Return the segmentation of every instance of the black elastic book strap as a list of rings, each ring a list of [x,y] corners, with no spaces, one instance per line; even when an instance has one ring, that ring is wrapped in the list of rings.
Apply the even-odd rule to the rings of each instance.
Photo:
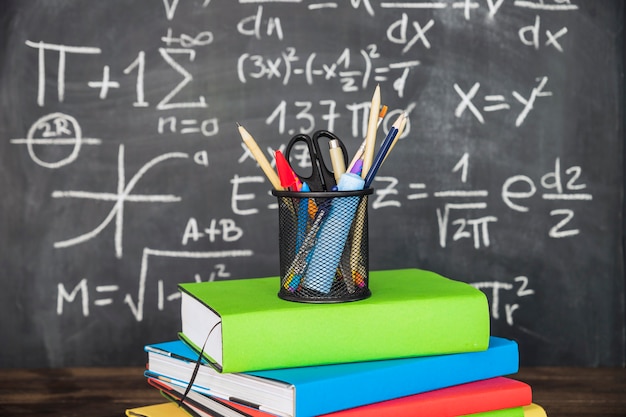
[[[178,402],[182,406],[183,402],[186,398],[191,389],[191,388],[194,383],[200,367],[202,363],[203,353],[209,338],[211,334],[220,323],[219,321],[210,329],[200,351],[198,358],[195,363],[195,366],[189,382],[184,393]]]

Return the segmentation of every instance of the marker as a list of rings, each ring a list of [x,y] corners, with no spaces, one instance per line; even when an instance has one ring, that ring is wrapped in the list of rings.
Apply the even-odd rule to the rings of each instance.
[[[343,152],[339,144],[339,141],[335,139],[329,141],[329,150],[333,172],[336,183],[338,183],[342,174],[346,172]]]
[[[297,176],[294,172],[286,159],[283,154],[280,150],[275,150],[275,158],[278,175],[280,181],[280,185],[285,189],[292,191],[298,191],[301,187],[301,183]]]
[[[389,131],[381,146],[371,167],[367,173],[365,177],[365,187],[368,188],[371,184],[375,176],[390,148],[397,135],[399,126],[401,125],[402,121],[405,117],[405,113],[402,113],[396,120]]]
[[[377,85],[371,102],[366,141],[363,158],[363,169],[361,175],[364,179],[372,165],[374,156],[374,148],[375,148],[378,113],[380,106],[381,97],[380,96],[380,86]]]
[[[280,191],[284,190],[276,173],[252,136],[244,127],[237,123],[239,132],[243,141],[252,154],[256,161],[264,172],[266,176],[271,183],[274,189]]]
[[[359,159],[350,171],[350,173],[356,174],[360,176],[362,171],[363,164],[363,160],[361,159]]]

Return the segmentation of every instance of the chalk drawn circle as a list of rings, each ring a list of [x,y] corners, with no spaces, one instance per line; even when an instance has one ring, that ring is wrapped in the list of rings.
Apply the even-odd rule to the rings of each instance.
[[[77,158],[82,144],[82,129],[75,118],[64,113],[56,112],[42,117],[35,122],[29,129],[26,139],[26,143],[29,154],[33,161],[39,165],[48,168],[58,168],[71,163]],[[63,138],[62,144],[69,144],[73,146],[71,153],[67,157],[55,162],[48,162],[44,161],[37,156],[35,152],[34,145],[36,145],[42,140],[35,136],[39,131],[47,131],[52,135],[57,135],[60,133],[69,133],[68,137]],[[51,140],[48,144],[58,146],[54,143],[60,139],[56,138]],[[59,133],[60,126],[64,131]],[[58,131],[53,131],[51,125]]]

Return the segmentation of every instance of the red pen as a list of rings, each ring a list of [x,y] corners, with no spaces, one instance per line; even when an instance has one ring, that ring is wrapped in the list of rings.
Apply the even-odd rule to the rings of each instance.
[[[301,182],[295,173],[290,166],[289,163],[280,150],[275,150],[275,156],[276,166],[281,184],[281,186],[290,191],[299,191],[301,187]]]

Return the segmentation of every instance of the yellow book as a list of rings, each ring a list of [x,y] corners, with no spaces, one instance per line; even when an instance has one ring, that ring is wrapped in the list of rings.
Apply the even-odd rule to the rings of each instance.
[[[126,410],[126,416],[131,417],[190,417],[190,414],[186,412],[183,408],[179,407],[178,404],[171,402],[151,405],[129,409]]]
[[[533,403],[531,404],[523,407],[524,411],[524,417],[547,417],[547,415],[545,411],[540,405]]]

